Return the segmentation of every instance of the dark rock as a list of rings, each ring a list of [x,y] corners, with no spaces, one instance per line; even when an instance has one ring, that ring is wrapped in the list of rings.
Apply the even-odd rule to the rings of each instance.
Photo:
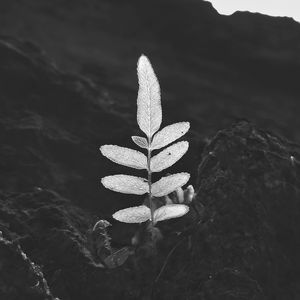
[[[0,228],[4,236],[14,240],[15,249],[22,249],[36,264],[37,270],[41,269],[46,276],[51,292],[62,299],[96,299],[96,295],[101,295],[106,299],[111,299],[110,294],[114,295],[113,290],[114,286],[112,282],[114,277],[108,274],[103,265],[99,263],[93,253],[89,239],[89,233],[95,222],[96,218],[73,205],[56,193],[42,189],[28,193],[2,194],[0,201]],[[27,290],[31,291],[29,283],[36,277],[23,278],[23,274],[18,271],[17,265],[13,267],[15,256],[2,255],[5,264],[1,271],[7,274],[7,279],[2,283],[3,299],[45,299],[43,298],[21,298],[27,296]],[[8,279],[15,277],[14,282],[22,281],[17,287]],[[123,271],[118,271],[120,277]],[[12,296],[9,295],[12,288]]]
[[[300,180],[300,167],[299,162],[300,146],[261,130],[246,122],[240,122],[229,129],[220,131],[205,149],[199,169],[196,199],[194,205],[200,207],[201,222],[190,234],[190,244],[184,240],[173,253],[157,286],[156,295],[162,298],[166,295],[171,299],[299,299],[300,295],[300,244],[299,240],[300,228]]]
[[[4,238],[0,231],[0,295],[1,299],[10,300],[52,300],[59,299],[53,297],[50,291],[46,280],[45,280],[44,276],[39,267],[32,262],[22,250],[19,245]]]
[[[42,270],[53,294],[65,300],[98,299],[100,294],[102,299],[148,299],[152,295],[153,299],[277,299],[298,299],[300,294],[300,244],[298,240],[300,227],[299,164],[300,147],[274,135],[258,129],[247,122],[240,122],[229,129],[220,131],[203,152],[199,172],[196,197],[193,202],[189,214],[181,219],[162,222],[159,226],[164,238],[159,242],[155,257],[144,251],[146,243],[139,246],[123,266],[113,269],[107,269],[97,258],[90,244],[90,231],[97,219],[54,192],[39,189],[30,193],[2,194],[0,204],[0,229],[6,237],[14,241]],[[122,231],[113,235],[112,243],[116,245],[122,243]],[[7,275],[15,274],[18,283],[18,274],[13,267]],[[6,258],[6,264],[12,265],[12,258]],[[6,282],[6,289],[10,289],[11,284]],[[124,225],[125,230],[130,229]]]
[[[8,191],[26,191],[31,190],[35,187],[52,188],[86,207],[97,207],[99,202],[99,183],[101,177],[111,172],[109,164],[103,165],[100,161],[99,146],[106,140],[111,142],[129,129],[129,123],[121,113],[114,112],[103,90],[98,88],[88,81],[78,76],[69,75],[58,70],[44,55],[41,50],[34,45],[11,38],[0,39],[0,101],[1,105],[0,120],[0,134],[1,138],[0,155],[0,164],[2,172],[0,174],[0,187]],[[103,197],[101,206],[107,207],[107,197]]]

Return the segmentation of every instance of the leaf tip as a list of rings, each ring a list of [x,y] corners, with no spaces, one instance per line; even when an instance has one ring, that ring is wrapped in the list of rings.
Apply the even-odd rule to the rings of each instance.
[[[104,178],[101,178],[101,183],[104,187],[106,183],[106,177],[102,177]]]
[[[182,132],[184,134],[189,131],[190,127],[190,122],[186,121],[182,122],[185,128],[184,129]]]
[[[190,174],[186,172],[184,174],[186,175],[188,179],[187,178],[187,182],[190,178]]]
[[[147,56],[143,54],[142,53],[138,60],[137,66],[138,68],[145,64],[146,63],[150,63],[150,62]]]
[[[187,183],[190,179],[190,174],[186,172],[183,172],[178,174],[182,174],[183,177],[185,177],[185,180],[183,180],[184,184],[182,184],[182,186],[186,184],[187,184]]]
[[[99,149],[102,155],[104,155],[105,147],[107,145],[103,145],[99,147]]]

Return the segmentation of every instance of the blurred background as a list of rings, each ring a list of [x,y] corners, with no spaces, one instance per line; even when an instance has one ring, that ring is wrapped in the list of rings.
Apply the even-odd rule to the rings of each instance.
[[[0,132],[1,136],[0,157],[1,161],[0,188],[6,191],[21,191],[35,188],[51,188],[70,198],[79,205],[95,211],[109,214],[116,209],[134,202],[139,203],[137,199],[107,191],[100,185],[100,177],[116,173],[131,173],[127,169],[117,166],[103,158],[98,150],[99,146],[106,143],[134,147],[129,136],[140,134],[136,122],[136,101],[137,91],[136,62],[142,53],[149,57],[161,84],[163,112],[163,126],[180,121],[191,121],[191,129],[187,137],[191,144],[189,152],[173,170],[190,171],[194,183],[202,148],[219,130],[228,127],[237,120],[246,119],[266,130],[300,143],[300,84],[300,24],[290,18],[273,17],[245,12],[237,12],[230,16],[219,15],[209,2],[198,0],[130,0],[126,1],[118,0],[0,0]]]

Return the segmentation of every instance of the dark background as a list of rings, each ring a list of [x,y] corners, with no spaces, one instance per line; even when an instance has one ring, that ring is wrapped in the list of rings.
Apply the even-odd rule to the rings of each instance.
[[[231,16],[220,16],[209,2],[198,0],[0,0],[0,229],[7,241],[0,238],[0,299],[16,300],[52,299],[35,290],[37,271],[20,254],[20,248],[41,268],[53,294],[64,300],[101,299],[148,299],[153,282],[166,258],[181,237],[178,232],[192,224],[196,230],[184,232],[193,242],[183,242],[174,253],[154,292],[165,299],[190,299],[219,300],[229,299],[273,300],[299,299],[300,266],[299,221],[300,101],[300,24],[289,18],[279,18],[239,11]],[[199,221],[192,212],[184,220],[161,226],[167,233],[154,262],[137,252],[124,266],[112,270],[99,267],[99,253],[95,253],[89,234],[96,221],[103,217],[114,223],[111,232],[116,249],[130,245],[131,238],[138,229],[112,221],[111,214],[119,209],[141,204],[141,197],[116,193],[106,190],[100,183],[101,176],[122,173],[144,176],[143,172],[129,169],[110,162],[100,154],[99,147],[104,144],[114,144],[135,148],[130,136],[141,134],[136,123],[136,105],[137,89],[136,63],[142,53],[148,56],[159,79],[162,92],[163,126],[180,121],[190,121],[191,128],[184,138],[190,142],[189,152],[168,172],[185,171],[191,173],[190,183],[194,185],[198,195],[194,201],[204,212]],[[208,161],[198,170],[199,163]],[[216,157],[211,157],[209,151],[216,153]]]
[[[41,83],[41,76],[22,90],[17,86],[25,82],[20,76],[28,80],[33,71],[15,66],[7,66],[17,73],[9,82],[12,87],[1,100],[2,125],[10,120],[19,126],[18,130],[25,131],[26,123],[30,122],[31,130],[45,135],[47,127],[55,127],[56,133],[66,139],[74,139],[73,144],[44,136],[45,141],[34,145],[20,132],[17,141],[11,141],[12,135],[2,137],[2,147],[16,147],[15,142],[23,145],[22,156],[30,148],[34,148],[35,155],[40,157],[40,163],[33,158],[34,162],[9,162],[3,149],[1,162],[11,171],[2,178],[0,185],[10,190],[35,186],[48,186],[58,188],[75,197],[78,203],[106,210],[105,200],[97,201],[102,194],[98,179],[107,174],[107,169],[118,170],[99,155],[98,148],[103,143],[133,145],[129,136],[139,133],[136,123],[136,100],[137,90],[136,63],[139,56],[143,53],[149,57],[159,78],[162,90],[163,125],[186,120],[192,122],[189,137],[191,144],[189,155],[181,166],[188,166],[189,171],[195,176],[195,161],[197,152],[218,130],[226,127],[236,120],[245,118],[265,128],[299,143],[300,113],[299,93],[300,61],[300,24],[288,18],[277,18],[244,12],[238,12],[228,17],[219,15],[209,2],[197,0],[131,1],[97,1],[89,0],[59,1],[1,0],[0,5],[0,31],[3,36],[9,36],[27,42],[28,49],[23,51],[31,58],[41,55],[57,67],[61,73],[77,74],[71,81],[83,80],[89,87],[73,87],[86,95],[72,95],[71,87],[59,87]],[[2,54],[2,89],[7,90],[8,86],[4,81],[9,79],[5,69],[8,59]],[[56,73],[50,80],[58,82],[62,75]],[[90,101],[98,106],[92,115]],[[109,115],[112,110],[116,113],[115,122]],[[43,130],[37,131],[38,117]],[[99,112],[106,106],[108,115]],[[40,88],[28,90],[34,84]],[[76,106],[77,97],[82,104]],[[56,144],[49,148],[47,142]],[[119,196],[109,193],[109,198]]]

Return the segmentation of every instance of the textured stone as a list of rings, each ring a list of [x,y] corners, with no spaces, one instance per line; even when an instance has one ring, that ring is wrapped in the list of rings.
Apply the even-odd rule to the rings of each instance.
[[[0,295],[1,299],[9,300],[11,299],[18,300],[16,299],[40,300],[60,300],[57,298],[53,298],[43,274],[38,266],[32,262],[22,250],[18,244],[3,238],[1,231],[0,233]]]
[[[202,153],[202,161],[199,167],[194,206],[200,213],[200,223],[188,231],[190,236],[179,245],[172,255],[159,282],[156,292],[158,298],[167,295],[168,299],[283,299],[298,299],[300,294],[300,245],[298,237],[300,233],[300,199],[299,195],[300,185],[299,177],[300,173],[299,157],[300,153],[300,146],[259,129],[247,122],[241,122],[228,129],[219,131]],[[296,163],[290,157],[296,157]]]

